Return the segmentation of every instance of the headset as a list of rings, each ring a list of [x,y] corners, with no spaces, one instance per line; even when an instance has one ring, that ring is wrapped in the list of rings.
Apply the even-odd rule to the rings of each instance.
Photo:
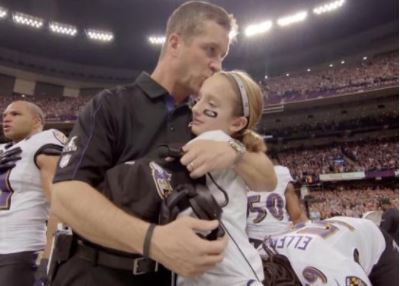
[[[184,184],[182,185],[178,185],[170,195],[166,198],[161,207],[160,216],[160,223],[165,224],[174,220],[180,212],[190,207],[191,207],[194,213],[198,218],[206,220],[221,220],[222,209],[216,201],[209,191],[196,191],[192,184]],[[215,240],[219,237],[223,236],[225,232],[221,225],[216,228],[209,233],[209,234],[203,237],[209,240]]]
[[[180,184],[175,187],[173,192],[163,201],[160,213],[160,223],[165,224],[175,220],[179,213],[190,207],[198,218],[206,220],[217,220],[221,222],[222,209],[217,202],[214,197],[208,189],[197,191],[193,184]],[[176,148],[166,145],[162,145],[159,149],[159,158],[165,158],[169,157],[179,159],[183,154],[182,148]],[[224,228],[220,225],[204,237],[209,240],[215,240],[219,237],[222,237],[225,233]]]

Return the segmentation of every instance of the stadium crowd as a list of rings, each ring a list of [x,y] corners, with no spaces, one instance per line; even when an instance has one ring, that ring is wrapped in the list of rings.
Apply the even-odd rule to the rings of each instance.
[[[370,60],[366,60],[360,63],[342,65],[313,72],[314,71],[287,76],[285,75],[264,80],[262,85],[265,93],[265,101],[267,105],[303,100],[314,99],[329,96],[333,96],[342,94],[393,85],[398,85],[398,51],[392,53],[378,56]]]
[[[342,120],[338,121],[337,118],[328,117],[324,120],[315,121],[311,120],[308,122],[296,125],[281,127],[277,127],[269,126],[261,132],[270,134],[275,138],[283,138],[288,137],[292,138],[297,137],[309,137],[313,135],[333,133],[341,132],[346,130],[367,129],[365,128],[371,129],[394,128],[398,127],[399,118],[397,112],[387,112],[379,116],[368,116],[363,114],[359,114],[360,118]]]
[[[2,111],[12,102],[18,100],[24,100],[28,101],[33,102],[43,109],[45,112],[47,122],[48,121],[72,121],[76,120],[79,112],[84,105],[89,101],[91,97],[87,96],[69,97],[62,96],[44,95],[40,95],[30,96],[26,95],[22,96],[18,94],[14,94],[10,96],[0,96],[0,107]]]
[[[311,149],[302,149],[285,151],[278,153],[278,160],[280,164],[288,167],[291,171],[293,177],[298,180],[303,180],[305,176],[309,176],[318,177],[319,174],[359,171],[374,171],[392,169],[398,168],[398,154],[399,146],[398,139],[388,140],[380,140],[376,139],[374,140],[362,141],[343,144],[335,144],[330,146],[320,147],[314,147]]]
[[[363,214],[369,211],[380,210],[379,203],[381,199],[385,199],[387,198],[391,200],[392,204],[398,206],[399,194],[398,189],[392,189],[383,187],[381,188],[377,187],[375,188],[368,186],[369,187],[357,188],[338,188],[335,190],[323,190],[311,192],[312,200],[309,205],[310,209],[310,212],[319,213],[321,219],[327,218],[340,215],[354,217],[362,217]]]
[[[273,104],[331,96],[373,88],[398,85],[398,52],[394,52],[386,55],[378,56],[368,61],[364,61],[360,64],[351,64],[322,70],[308,73],[302,73],[289,76],[273,77],[262,82],[262,86],[264,90],[266,104]],[[34,102],[44,110],[46,111],[47,120],[58,121],[75,120],[81,108],[92,96],[86,96],[70,97],[47,95],[36,95],[32,96],[26,96],[22,99]],[[9,103],[15,100],[21,99],[21,95],[16,94],[9,96],[0,96],[0,108],[4,109]],[[336,126],[331,124],[331,121],[321,126],[326,129],[330,129],[344,126]],[[350,125],[358,122],[349,122]]]

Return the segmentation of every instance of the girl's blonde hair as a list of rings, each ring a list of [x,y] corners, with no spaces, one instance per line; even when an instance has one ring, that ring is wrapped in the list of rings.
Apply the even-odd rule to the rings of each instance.
[[[217,73],[226,78],[236,93],[234,109],[234,116],[244,116],[244,110],[241,93],[240,89],[235,76],[240,80],[243,85],[247,95],[249,107],[249,115],[247,118],[248,124],[241,130],[231,136],[240,141],[245,145],[247,150],[253,152],[266,152],[267,148],[262,137],[255,131],[256,125],[262,116],[263,108],[263,94],[261,89],[259,86],[246,72],[238,70],[231,71],[221,71]]]

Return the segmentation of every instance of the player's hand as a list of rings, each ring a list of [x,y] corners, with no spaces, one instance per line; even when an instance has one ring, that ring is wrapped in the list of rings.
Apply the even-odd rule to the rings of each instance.
[[[16,161],[20,160],[21,158],[22,149],[19,147],[15,148],[13,148],[7,151],[0,154],[0,174],[2,174],[15,167],[16,163]]]
[[[188,216],[184,216],[178,218],[174,221],[166,225],[158,226],[155,228],[150,249],[150,257],[159,262],[172,271],[177,273],[182,276],[187,277],[193,277],[202,274],[223,260],[224,254],[224,250],[228,241],[226,236],[213,241],[200,238],[195,231],[209,231],[214,229],[219,225],[217,220],[212,221],[202,220]]]
[[[236,151],[226,142],[221,142],[210,140],[199,139],[186,145],[181,148],[185,153],[182,157],[180,161],[182,164],[186,166],[189,171],[192,178],[196,178],[202,176],[211,171],[218,171],[227,169],[233,166],[235,160],[237,156]]]

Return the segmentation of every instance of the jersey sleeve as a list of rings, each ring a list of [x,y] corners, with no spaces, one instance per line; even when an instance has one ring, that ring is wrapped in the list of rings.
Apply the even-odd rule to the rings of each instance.
[[[61,155],[53,182],[58,182],[72,180],[77,180],[85,182],[93,186],[97,186],[104,177],[107,170],[113,166],[114,159],[113,156],[116,146],[115,141],[115,131],[116,127],[115,122],[111,108],[112,105],[111,98],[113,94],[108,90],[104,90],[97,95],[87,104],[77,120]]]
[[[37,162],[37,158],[39,155],[58,156],[61,154],[64,146],[67,141],[67,137],[63,133],[58,130],[54,129],[50,129],[42,132],[36,135],[32,140],[31,144],[32,144],[38,147],[34,154],[34,163],[38,168]]]

